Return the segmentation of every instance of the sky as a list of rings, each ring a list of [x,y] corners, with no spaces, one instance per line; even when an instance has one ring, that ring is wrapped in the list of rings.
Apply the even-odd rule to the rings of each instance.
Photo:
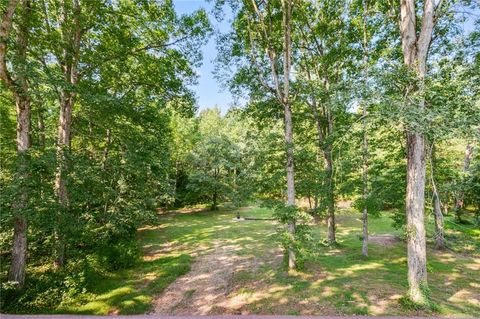
[[[203,59],[203,64],[197,71],[199,75],[198,84],[191,88],[196,93],[199,110],[218,106],[224,115],[231,106],[238,106],[235,101],[232,95],[228,90],[223,88],[220,82],[215,78],[214,73],[215,66],[214,61],[217,54],[214,34],[209,39],[207,44],[202,47]],[[225,18],[220,22],[215,19],[211,13],[214,4],[214,0],[173,0],[177,14],[189,14],[201,8],[205,9],[209,14],[210,20],[215,32],[219,32],[224,33],[230,31],[230,26],[232,15],[227,5],[224,9]],[[468,32],[472,32],[474,18],[480,15],[477,8],[474,12],[469,12],[466,16],[467,20],[463,26],[464,30]],[[239,104],[244,104],[241,99]]]
[[[209,39],[208,43],[202,48],[203,58],[203,65],[197,71],[199,75],[198,84],[192,88],[197,96],[198,105],[200,110],[217,106],[221,109],[222,113],[226,112],[230,106],[234,105],[234,98],[227,89],[222,89],[221,83],[215,79],[213,72],[215,67],[214,62],[217,54],[215,41],[215,37],[213,34]],[[230,30],[230,22],[231,16],[227,10],[225,10],[227,15],[223,21],[219,22],[210,14],[214,4],[213,1],[197,0],[173,0],[176,12],[179,14],[188,14],[201,8],[205,9],[209,14],[211,23],[214,29],[223,33]]]

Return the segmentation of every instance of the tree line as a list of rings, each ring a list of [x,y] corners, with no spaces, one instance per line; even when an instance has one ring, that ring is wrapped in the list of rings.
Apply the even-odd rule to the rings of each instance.
[[[431,213],[435,221],[435,247],[441,249],[448,245],[443,230],[443,215],[455,214],[457,223],[470,222],[472,209],[478,221],[480,212],[480,161],[478,149],[479,126],[480,24],[475,20],[478,4],[472,1],[413,1],[332,0],[324,1],[278,0],[216,1],[213,15],[220,17],[225,5],[230,5],[233,15],[231,32],[217,34],[217,77],[235,94],[247,100],[244,108],[232,108],[223,115],[217,107],[196,113],[195,95],[191,88],[197,77],[195,69],[201,62],[200,48],[213,31],[205,10],[178,16],[171,1],[150,1],[10,0],[0,3],[3,14],[0,32],[1,124],[1,256],[8,266],[1,269],[16,289],[28,286],[27,266],[51,265],[53,273],[74,272],[97,263],[106,268],[128,268],[140,254],[135,236],[138,227],[157,220],[157,209],[206,203],[215,211],[222,202],[238,207],[256,201],[272,207],[281,224],[280,239],[286,251],[288,268],[300,267],[308,249],[310,221],[326,223],[325,245],[337,245],[336,202],[350,198],[362,216],[362,255],[368,255],[368,218],[392,209],[395,225],[404,229],[407,243],[409,298],[420,305],[428,302],[425,215]]]
[[[246,0],[242,1],[227,1],[235,13],[231,32],[220,37],[219,45],[220,61],[224,67],[220,73],[232,91],[247,98],[247,111],[258,119],[283,119],[286,184],[283,203],[277,203],[277,216],[286,226],[284,245],[287,252],[289,268],[296,268],[305,232],[295,229],[304,226],[304,212],[296,206],[295,199],[301,196],[313,197],[315,203],[309,213],[325,218],[327,226],[326,241],[331,245],[336,243],[335,201],[347,194],[356,198],[355,207],[363,214],[363,254],[368,255],[368,216],[377,212],[379,208],[397,208],[396,225],[404,228],[407,246],[409,297],[414,303],[428,304],[425,207],[432,206],[436,229],[435,239],[437,248],[445,248],[443,214],[453,210],[459,223],[465,211],[466,189],[470,196],[468,200],[478,213],[478,164],[471,166],[479,136],[479,81],[478,4],[467,1],[402,0],[398,2],[361,0],[357,1],[306,1],[284,0],[264,1]],[[464,149],[463,167],[447,173],[446,162],[453,163],[453,155],[446,150],[453,144]],[[471,31],[464,30],[464,25],[471,25]],[[311,156],[307,164],[305,150]],[[308,143],[314,148],[306,150]],[[310,171],[303,172],[308,164]]]

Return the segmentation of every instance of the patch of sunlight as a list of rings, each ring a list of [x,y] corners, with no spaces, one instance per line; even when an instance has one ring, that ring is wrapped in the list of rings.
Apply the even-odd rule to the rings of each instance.
[[[137,303],[133,300],[124,300],[126,301],[122,301],[120,304],[124,307],[132,307]]]
[[[456,303],[462,303],[467,302],[475,306],[480,306],[480,296],[466,289],[462,289],[458,291],[447,300]]]
[[[406,262],[407,260],[407,258],[405,257],[398,257],[400,258],[396,258],[388,261],[390,262],[388,263],[395,264],[401,264]]]
[[[290,284],[289,286],[275,286],[268,289],[268,293],[276,293],[284,291],[291,289],[291,288]]]
[[[307,280],[313,277],[313,275],[303,272],[299,270],[293,269],[288,270],[288,272],[289,276],[293,276],[303,280]]]
[[[347,268],[342,268],[338,269],[338,271],[342,271],[344,274],[345,275],[352,275],[356,272],[358,271],[367,270],[376,269],[384,267],[384,264],[377,263],[373,262],[375,263],[363,264],[356,264],[351,266]]]
[[[440,262],[447,263],[455,262],[456,260],[455,256],[453,254],[449,253],[442,253],[437,255]]]
[[[72,309],[73,310],[78,313],[91,313],[95,315],[104,315],[108,313],[110,309],[110,305],[105,302],[101,301],[91,301],[86,304]]]
[[[132,287],[128,286],[124,287],[123,287],[115,289],[105,294],[100,295],[95,299],[100,300],[106,300],[124,295],[126,295],[133,292],[134,291]]]
[[[353,232],[358,232],[359,228],[360,227],[351,227],[343,226],[343,228],[338,228],[342,230],[341,231],[337,231],[337,235],[338,234],[342,236],[347,236],[351,234]]]
[[[402,294],[394,294],[387,298],[389,299],[383,299],[385,298],[380,299],[376,296],[373,296],[369,297],[369,298],[371,305],[367,306],[369,314],[376,315],[382,315],[388,312],[388,309],[392,306],[396,305],[398,302],[398,300],[402,298]]]
[[[323,284],[321,283],[324,283],[326,279],[327,278],[320,278],[313,282],[311,286],[314,288],[317,288]]]
[[[335,280],[337,277],[338,276],[332,275],[328,275],[325,279],[329,281]]]
[[[158,272],[151,272],[144,275],[143,276],[142,281],[145,285],[149,283],[158,278]]]
[[[465,267],[472,270],[479,271],[480,269],[480,259],[478,258],[474,258],[472,263],[465,264]]]
[[[143,231],[152,230],[156,230],[168,227],[168,223],[164,223],[166,224],[161,224],[153,226],[151,225],[138,228],[138,231],[142,232]]]
[[[324,253],[325,256],[333,256],[338,254],[341,253],[341,250],[337,249],[332,249]]]
[[[339,291],[339,289],[335,287],[325,287],[322,293],[321,294],[322,297],[330,297],[334,295],[335,295],[335,293]]]
[[[352,298],[353,296],[355,303],[356,301],[356,306],[361,307],[368,307],[368,305],[359,293],[355,292],[352,294]]]
[[[214,306],[216,306],[228,309],[238,310],[247,305],[252,304],[261,300],[266,300],[271,299],[273,295],[280,293],[287,290],[291,289],[291,286],[280,286],[276,285],[265,290],[255,291],[247,291],[243,290],[231,297],[227,298],[228,299]],[[288,299],[284,297],[280,300],[284,301],[279,303],[288,303]]]
[[[450,274],[446,277],[445,285],[447,286],[451,285],[454,281],[460,278],[461,276],[458,272],[454,272]]]
[[[478,283],[471,283],[473,282],[469,283],[470,286],[474,288],[480,289],[480,284]]]

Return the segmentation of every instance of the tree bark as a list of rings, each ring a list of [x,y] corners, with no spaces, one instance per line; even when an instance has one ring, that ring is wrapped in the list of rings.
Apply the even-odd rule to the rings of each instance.
[[[38,141],[39,145],[41,148],[45,148],[45,127],[43,110],[41,108],[38,112],[38,120],[37,124],[38,134]]]
[[[270,92],[274,93],[279,103],[283,106],[284,112],[285,137],[286,151],[287,199],[286,206],[295,206],[295,196],[294,173],[292,114],[290,96],[290,85],[291,53],[291,24],[292,4],[291,0],[281,0],[282,14],[283,42],[283,87],[280,80],[280,73],[277,69],[278,58],[271,41],[269,31],[263,15],[259,9],[255,0],[251,0],[252,7],[259,21],[260,33],[265,45],[265,51],[270,63],[270,71],[274,85],[274,87],[270,87],[260,76],[260,83]],[[288,265],[291,270],[296,267],[296,255],[292,246],[288,250]],[[296,229],[295,219],[292,219],[287,225],[287,230],[291,235],[295,239],[295,227]],[[255,65],[258,68],[256,61],[255,54],[252,58]],[[250,34],[250,39],[253,47],[253,39]],[[265,6],[269,6],[268,0]]]
[[[444,220],[441,208],[441,203],[438,190],[436,185],[434,175],[435,177],[435,151],[434,153],[435,148],[433,142],[430,153],[431,182],[432,183],[433,203],[433,207],[435,226],[435,248],[438,250],[442,250],[445,248],[444,225]]]
[[[326,183],[326,199],[328,208],[327,217],[327,239],[329,244],[336,244],[336,233],[335,210],[334,184],[333,167],[333,162],[331,152],[329,149],[324,151],[325,161]]]
[[[284,60],[284,79],[283,92],[282,96],[283,100],[285,120],[285,140],[287,148],[287,161],[286,165],[287,179],[287,206],[295,206],[294,164],[293,137],[293,132],[292,113],[290,101],[290,85],[291,51],[291,17],[292,5],[291,0],[282,0],[284,37]],[[290,247],[288,254],[288,265],[290,269],[296,268],[296,255],[293,247]],[[291,234],[295,238],[296,228],[295,220],[291,220],[288,224],[288,230]]]
[[[462,189],[460,189],[456,198],[454,211],[455,213],[455,219],[459,222],[461,222],[463,210],[464,210],[464,193]],[[473,155],[473,145],[469,142],[466,147],[463,168],[463,173],[465,177],[468,174],[471,160]]]
[[[362,173],[363,191],[362,198],[363,196],[364,206],[362,212],[362,233],[363,237],[362,242],[362,253],[364,256],[368,256],[368,210],[367,206],[368,192],[368,141],[366,115],[367,117],[367,104],[365,91],[366,91],[368,84],[368,76],[369,68],[368,70],[369,50],[367,28],[368,0],[363,0],[363,12],[362,16],[363,24],[363,52],[364,74],[364,92],[362,108],[362,113],[363,121],[362,119],[363,132]]]
[[[31,110],[26,65],[27,61],[28,35],[28,19],[30,12],[30,4],[28,0],[21,0],[21,16],[16,40],[17,46],[17,50],[15,54],[19,61],[18,65],[14,65],[16,68],[16,79],[12,78],[8,69],[6,58],[8,41],[13,22],[13,17],[19,1],[17,0],[10,0],[3,15],[0,30],[0,78],[4,84],[12,93],[15,99],[17,126],[16,140],[17,150],[17,172],[20,180],[17,198],[12,208],[14,214],[13,218],[14,230],[12,248],[12,260],[7,277],[8,281],[17,282],[20,288],[24,286],[27,255],[27,220],[25,212],[28,204],[28,189],[25,185],[25,181],[29,178],[28,169],[29,164],[28,157],[28,151],[31,146],[31,138],[30,134],[31,120]]]
[[[425,179],[425,151],[424,138],[420,134],[407,132],[407,181],[406,204],[407,230],[408,275],[409,289],[409,295],[413,302],[424,303],[425,299],[423,289],[427,282],[426,257],[426,245],[424,219],[424,201]]]
[[[62,55],[58,60],[67,86],[61,90],[59,99],[60,109],[57,142],[57,169],[55,181],[55,193],[61,210],[57,211],[55,230],[56,245],[55,260],[54,264],[57,268],[63,266],[65,259],[65,240],[63,230],[64,225],[63,218],[69,207],[69,196],[67,182],[69,165],[68,164],[68,155],[70,150],[71,140],[71,126],[73,107],[75,103],[76,95],[76,89],[78,82],[78,71],[77,69],[82,32],[80,24],[80,20],[81,8],[78,0],[73,0],[73,11],[71,15],[73,22],[72,27],[69,27],[67,8],[64,1],[61,2],[60,24],[61,32],[61,40],[63,47]]]
[[[425,157],[425,141],[422,133],[407,128],[406,137],[407,141],[407,177],[406,200],[407,240],[409,297],[414,303],[426,304],[425,288],[427,288],[426,247],[424,218],[425,190],[425,176],[426,172]],[[407,107],[415,107],[422,113],[425,107],[424,92],[424,82],[427,59],[435,23],[435,8],[433,0],[425,0],[422,15],[421,31],[417,37],[417,32],[415,0],[400,0],[400,7],[401,16],[400,27],[404,64],[417,74],[419,81],[419,87],[410,86],[411,91],[418,90],[421,97],[420,101],[417,105],[407,102]]]

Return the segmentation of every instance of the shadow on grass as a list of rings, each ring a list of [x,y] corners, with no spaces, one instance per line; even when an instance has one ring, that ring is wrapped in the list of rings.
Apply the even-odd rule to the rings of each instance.
[[[122,271],[117,273],[100,275],[96,278],[92,278],[92,289],[87,301],[84,294],[81,298],[73,300],[60,306],[55,313],[62,313],[91,314],[99,315],[112,314],[138,314],[147,312],[151,308],[152,297],[160,293],[172,282],[178,277],[188,272],[192,261],[191,257],[187,255],[161,257],[151,261],[144,261],[134,268]]]

